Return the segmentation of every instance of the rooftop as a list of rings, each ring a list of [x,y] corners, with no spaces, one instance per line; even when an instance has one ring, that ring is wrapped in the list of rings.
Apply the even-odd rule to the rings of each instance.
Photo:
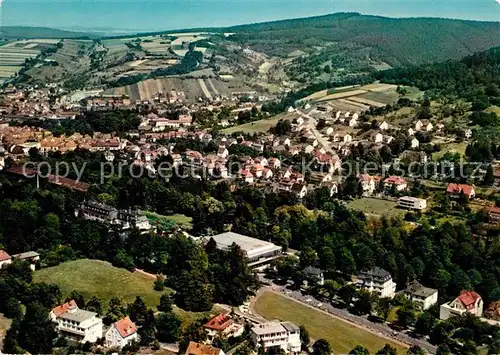
[[[131,321],[129,317],[126,317],[114,323],[114,326],[117,330],[122,338],[125,338],[136,333],[137,329],[135,324]]]
[[[252,330],[255,334],[259,335],[263,335],[267,334],[285,332],[286,328],[278,321],[268,321],[270,322],[263,323],[256,326],[252,328]]]
[[[80,323],[88,319],[94,318],[97,314],[97,313],[80,309],[75,309],[77,310],[67,311],[63,313],[58,317],[60,318]]]
[[[219,355],[222,351],[221,349],[213,347],[213,346],[203,344],[190,341],[189,345],[186,351],[185,355]]]
[[[406,292],[416,296],[423,297],[427,298],[428,297],[434,294],[439,291],[435,289],[425,287],[418,282],[419,281],[413,280],[415,281],[410,282],[407,287],[405,291]]]
[[[257,256],[262,253],[265,253],[275,251],[280,251],[283,249],[281,247],[269,242],[232,232],[227,232],[212,236],[218,247],[222,249],[227,249],[234,243],[240,247],[246,253],[248,258],[251,258]]]
[[[0,261],[6,261],[11,259],[11,257],[8,253],[3,250],[0,250]]]
[[[210,319],[207,323],[203,324],[205,328],[213,329],[214,330],[221,331],[225,329],[230,326],[233,322],[232,319],[226,314],[222,313]]]

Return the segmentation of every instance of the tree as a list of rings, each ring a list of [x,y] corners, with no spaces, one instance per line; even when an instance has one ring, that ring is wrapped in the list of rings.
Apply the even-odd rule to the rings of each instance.
[[[68,298],[66,298],[65,302],[70,302],[68,301],[74,300],[75,302],[79,308],[85,308],[85,300],[83,295],[77,291],[73,290],[70,294]]]
[[[437,355],[450,355],[451,353],[451,352],[447,344],[441,344],[437,347],[436,354]]]
[[[356,294],[357,291],[354,285],[350,284],[349,284],[340,288],[339,292],[338,293],[339,296],[342,300],[345,305],[349,306],[353,298]]]
[[[171,312],[167,313],[161,313],[158,317],[156,321],[156,329],[157,331],[156,336],[159,341],[169,343],[175,342],[179,339],[180,331],[181,321],[174,313]]]
[[[384,344],[386,345],[381,349],[376,352],[376,355],[395,355],[397,354],[397,350],[395,348],[388,344]]]
[[[27,305],[26,312],[20,326],[18,339],[19,341],[19,345],[31,353],[51,353],[53,342],[57,335],[54,324],[47,315],[48,314],[48,310],[38,303],[34,303]]]
[[[144,302],[141,298],[142,297],[137,296],[134,302],[130,307],[130,319],[134,322],[141,326],[145,324],[147,316],[148,310]]]
[[[19,347],[17,340],[20,326],[20,321],[17,319],[13,321],[10,327],[7,331],[3,340],[3,350],[2,348],[3,353],[10,354],[25,353]]]
[[[154,314],[152,310],[148,310],[144,319],[144,321],[143,326],[138,329],[138,334],[140,338],[140,344],[146,346],[147,346],[154,342],[155,338],[155,319]]]
[[[167,313],[172,311],[173,309],[173,301],[170,295],[171,294],[164,293],[160,298],[160,303],[157,307],[158,311]]]
[[[412,345],[407,352],[407,355],[425,355],[426,353],[422,348],[416,345]]]
[[[487,168],[486,173],[483,180],[483,184],[486,186],[492,186],[494,183],[494,175],[493,168],[491,164],[489,164]]]
[[[354,306],[355,311],[359,313],[360,314],[371,314],[374,302],[375,302],[375,298],[369,291],[363,290],[361,290],[357,292],[357,299]]]
[[[435,325],[436,324],[436,320],[429,311],[426,311],[422,313],[418,319],[415,324],[415,332],[418,334],[425,335],[429,335],[432,329]]]
[[[415,311],[412,306],[408,304],[404,304],[397,312],[398,319],[398,323],[405,328],[414,323],[416,318]]]
[[[116,297],[112,297],[114,298],[111,298],[108,304],[108,308],[104,319],[104,322],[109,325],[117,321],[125,316],[127,312],[126,307],[123,303],[121,299]]]
[[[102,307],[101,300],[95,296],[92,296],[87,303],[84,308],[89,311],[95,312],[96,313],[100,315],[102,314]]]
[[[299,327],[300,329],[300,336],[302,347],[303,349],[307,349],[309,345],[310,341],[310,339],[308,331],[303,324]]]
[[[11,319],[20,318],[22,314],[20,303],[17,299],[13,298],[11,298],[7,300],[7,301],[4,308],[4,316]]]
[[[349,353],[349,355],[370,355],[370,351],[361,345],[357,345],[356,347],[352,349]]]
[[[313,345],[313,355],[330,355],[331,353],[331,347],[328,341],[324,339],[318,339]]]

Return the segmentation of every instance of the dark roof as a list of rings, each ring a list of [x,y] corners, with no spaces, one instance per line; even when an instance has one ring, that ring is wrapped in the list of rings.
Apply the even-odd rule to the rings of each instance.
[[[379,267],[374,267],[372,269],[360,272],[364,275],[369,276],[376,278],[390,278],[392,277],[390,273],[384,269],[383,269]]]
[[[414,295],[422,297],[428,297],[432,295],[438,291],[435,289],[425,287],[418,282],[418,281],[414,280],[408,284],[406,289],[405,292]]]

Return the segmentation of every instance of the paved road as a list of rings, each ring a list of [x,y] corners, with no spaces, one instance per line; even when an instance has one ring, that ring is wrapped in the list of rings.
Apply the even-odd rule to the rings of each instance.
[[[300,291],[295,291],[289,290],[282,286],[273,284],[271,287],[263,288],[276,292],[278,292],[301,303],[320,309],[340,318],[344,319],[355,324],[385,337],[399,341],[409,345],[417,345],[428,352],[434,354],[438,348],[424,339],[417,339],[413,338],[404,332],[399,332],[392,329],[385,323],[375,323],[368,320],[366,316],[359,316],[351,314],[346,310],[333,307],[330,303],[323,303],[311,296],[302,294]]]
[[[330,143],[316,128],[317,124],[317,120],[313,117],[301,112],[302,116],[308,119],[307,125],[311,130],[311,131],[318,141],[320,145],[324,148],[326,152],[331,154],[335,154],[334,150],[331,148],[331,144]]]

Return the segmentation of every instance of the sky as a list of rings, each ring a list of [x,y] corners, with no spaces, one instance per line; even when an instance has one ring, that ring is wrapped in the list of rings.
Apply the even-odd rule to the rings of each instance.
[[[339,12],[356,12],[393,17],[438,17],[494,21],[500,21],[500,0],[142,0],[4,0],[0,10],[0,25],[7,26],[21,25],[50,27],[68,29],[116,29],[122,31],[166,30],[199,27],[215,27],[299,17],[304,17]]]

